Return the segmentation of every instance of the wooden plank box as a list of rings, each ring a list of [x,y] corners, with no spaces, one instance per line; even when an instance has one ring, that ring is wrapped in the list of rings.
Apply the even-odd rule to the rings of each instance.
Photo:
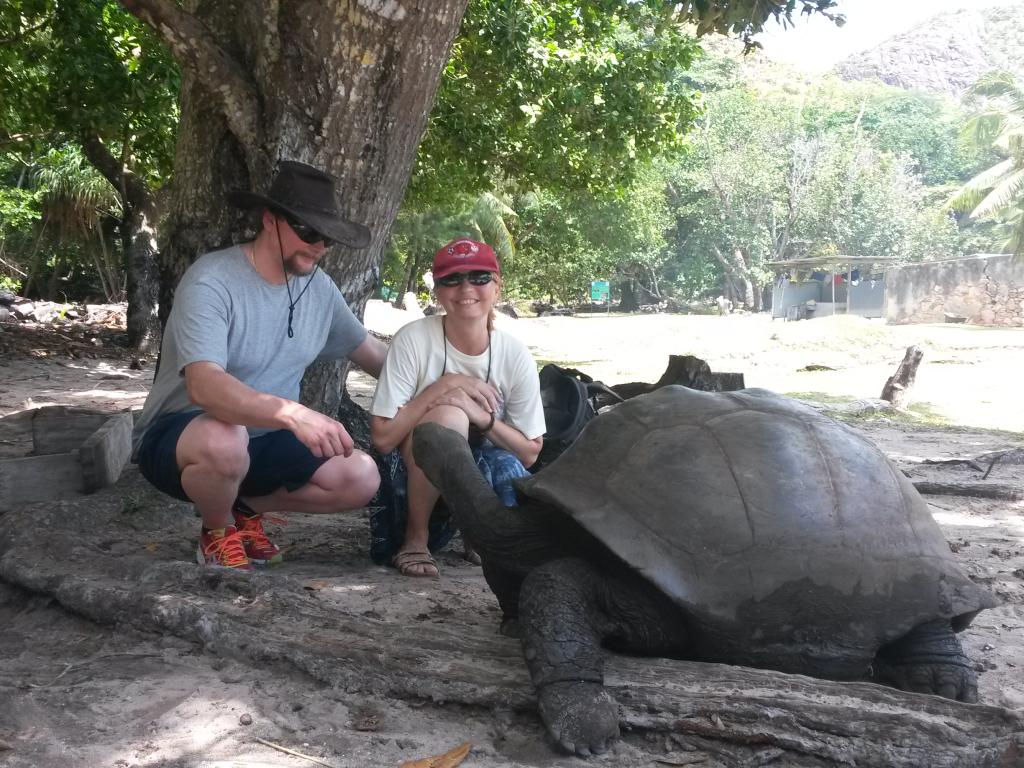
[[[24,438],[31,437],[32,452],[24,457],[0,459],[0,511],[22,503],[44,501],[93,492],[116,482],[130,456],[133,420],[130,412],[111,413],[64,406],[47,406],[1,418],[9,432],[20,432]]]

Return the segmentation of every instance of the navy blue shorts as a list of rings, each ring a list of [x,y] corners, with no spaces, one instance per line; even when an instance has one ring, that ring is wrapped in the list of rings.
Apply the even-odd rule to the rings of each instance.
[[[314,474],[328,459],[316,456],[288,430],[278,430],[249,439],[248,447],[250,463],[248,472],[239,489],[239,496],[254,497],[268,495],[283,487],[291,492],[307,484]],[[159,490],[183,501],[190,501],[181,485],[180,472],[177,465],[176,448],[179,438],[192,419],[200,415],[201,411],[165,414],[154,421],[145,432],[135,460],[143,476]]]

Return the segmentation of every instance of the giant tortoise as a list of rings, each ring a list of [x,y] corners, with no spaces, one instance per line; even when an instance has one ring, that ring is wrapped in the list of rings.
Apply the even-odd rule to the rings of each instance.
[[[421,425],[414,432],[415,460],[440,491],[462,530],[479,548],[485,575],[510,625],[516,621],[545,726],[560,748],[582,755],[602,752],[618,734],[617,710],[603,687],[601,647],[656,656],[745,665],[840,680],[871,679],[903,689],[967,701],[977,699],[976,675],[955,634],[995,600],[959,569],[941,532],[913,485],[875,446],[849,428],[792,399],[759,389],[713,394],[672,385],[628,401],[594,419],[567,452],[519,486],[521,506],[505,508],[478,472],[464,438],[436,424]]]

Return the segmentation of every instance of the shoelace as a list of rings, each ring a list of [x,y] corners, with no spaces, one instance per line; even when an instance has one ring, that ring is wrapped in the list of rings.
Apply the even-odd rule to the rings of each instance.
[[[267,513],[259,515],[249,516],[238,515],[235,523],[240,523],[238,530],[240,537],[248,540],[259,546],[270,544],[263,527],[263,520],[282,526],[289,525],[286,518]]]
[[[221,565],[229,567],[236,567],[248,564],[249,560],[245,552],[240,535],[237,531],[233,533],[226,533],[220,537],[213,538],[203,551],[204,555],[215,554]]]

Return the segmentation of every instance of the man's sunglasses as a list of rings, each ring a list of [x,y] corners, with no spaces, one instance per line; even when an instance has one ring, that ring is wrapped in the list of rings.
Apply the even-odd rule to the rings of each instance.
[[[288,216],[283,216],[285,220],[299,239],[308,244],[314,244],[322,242],[325,247],[330,247],[335,241],[313,228]]]
[[[472,271],[468,272],[461,272],[451,273],[435,280],[436,284],[446,287],[453,287],[461,285],[466,279],[471,285],[478,286],[483,286],[493,281],[494,277],[493,272],[487,271]]]

